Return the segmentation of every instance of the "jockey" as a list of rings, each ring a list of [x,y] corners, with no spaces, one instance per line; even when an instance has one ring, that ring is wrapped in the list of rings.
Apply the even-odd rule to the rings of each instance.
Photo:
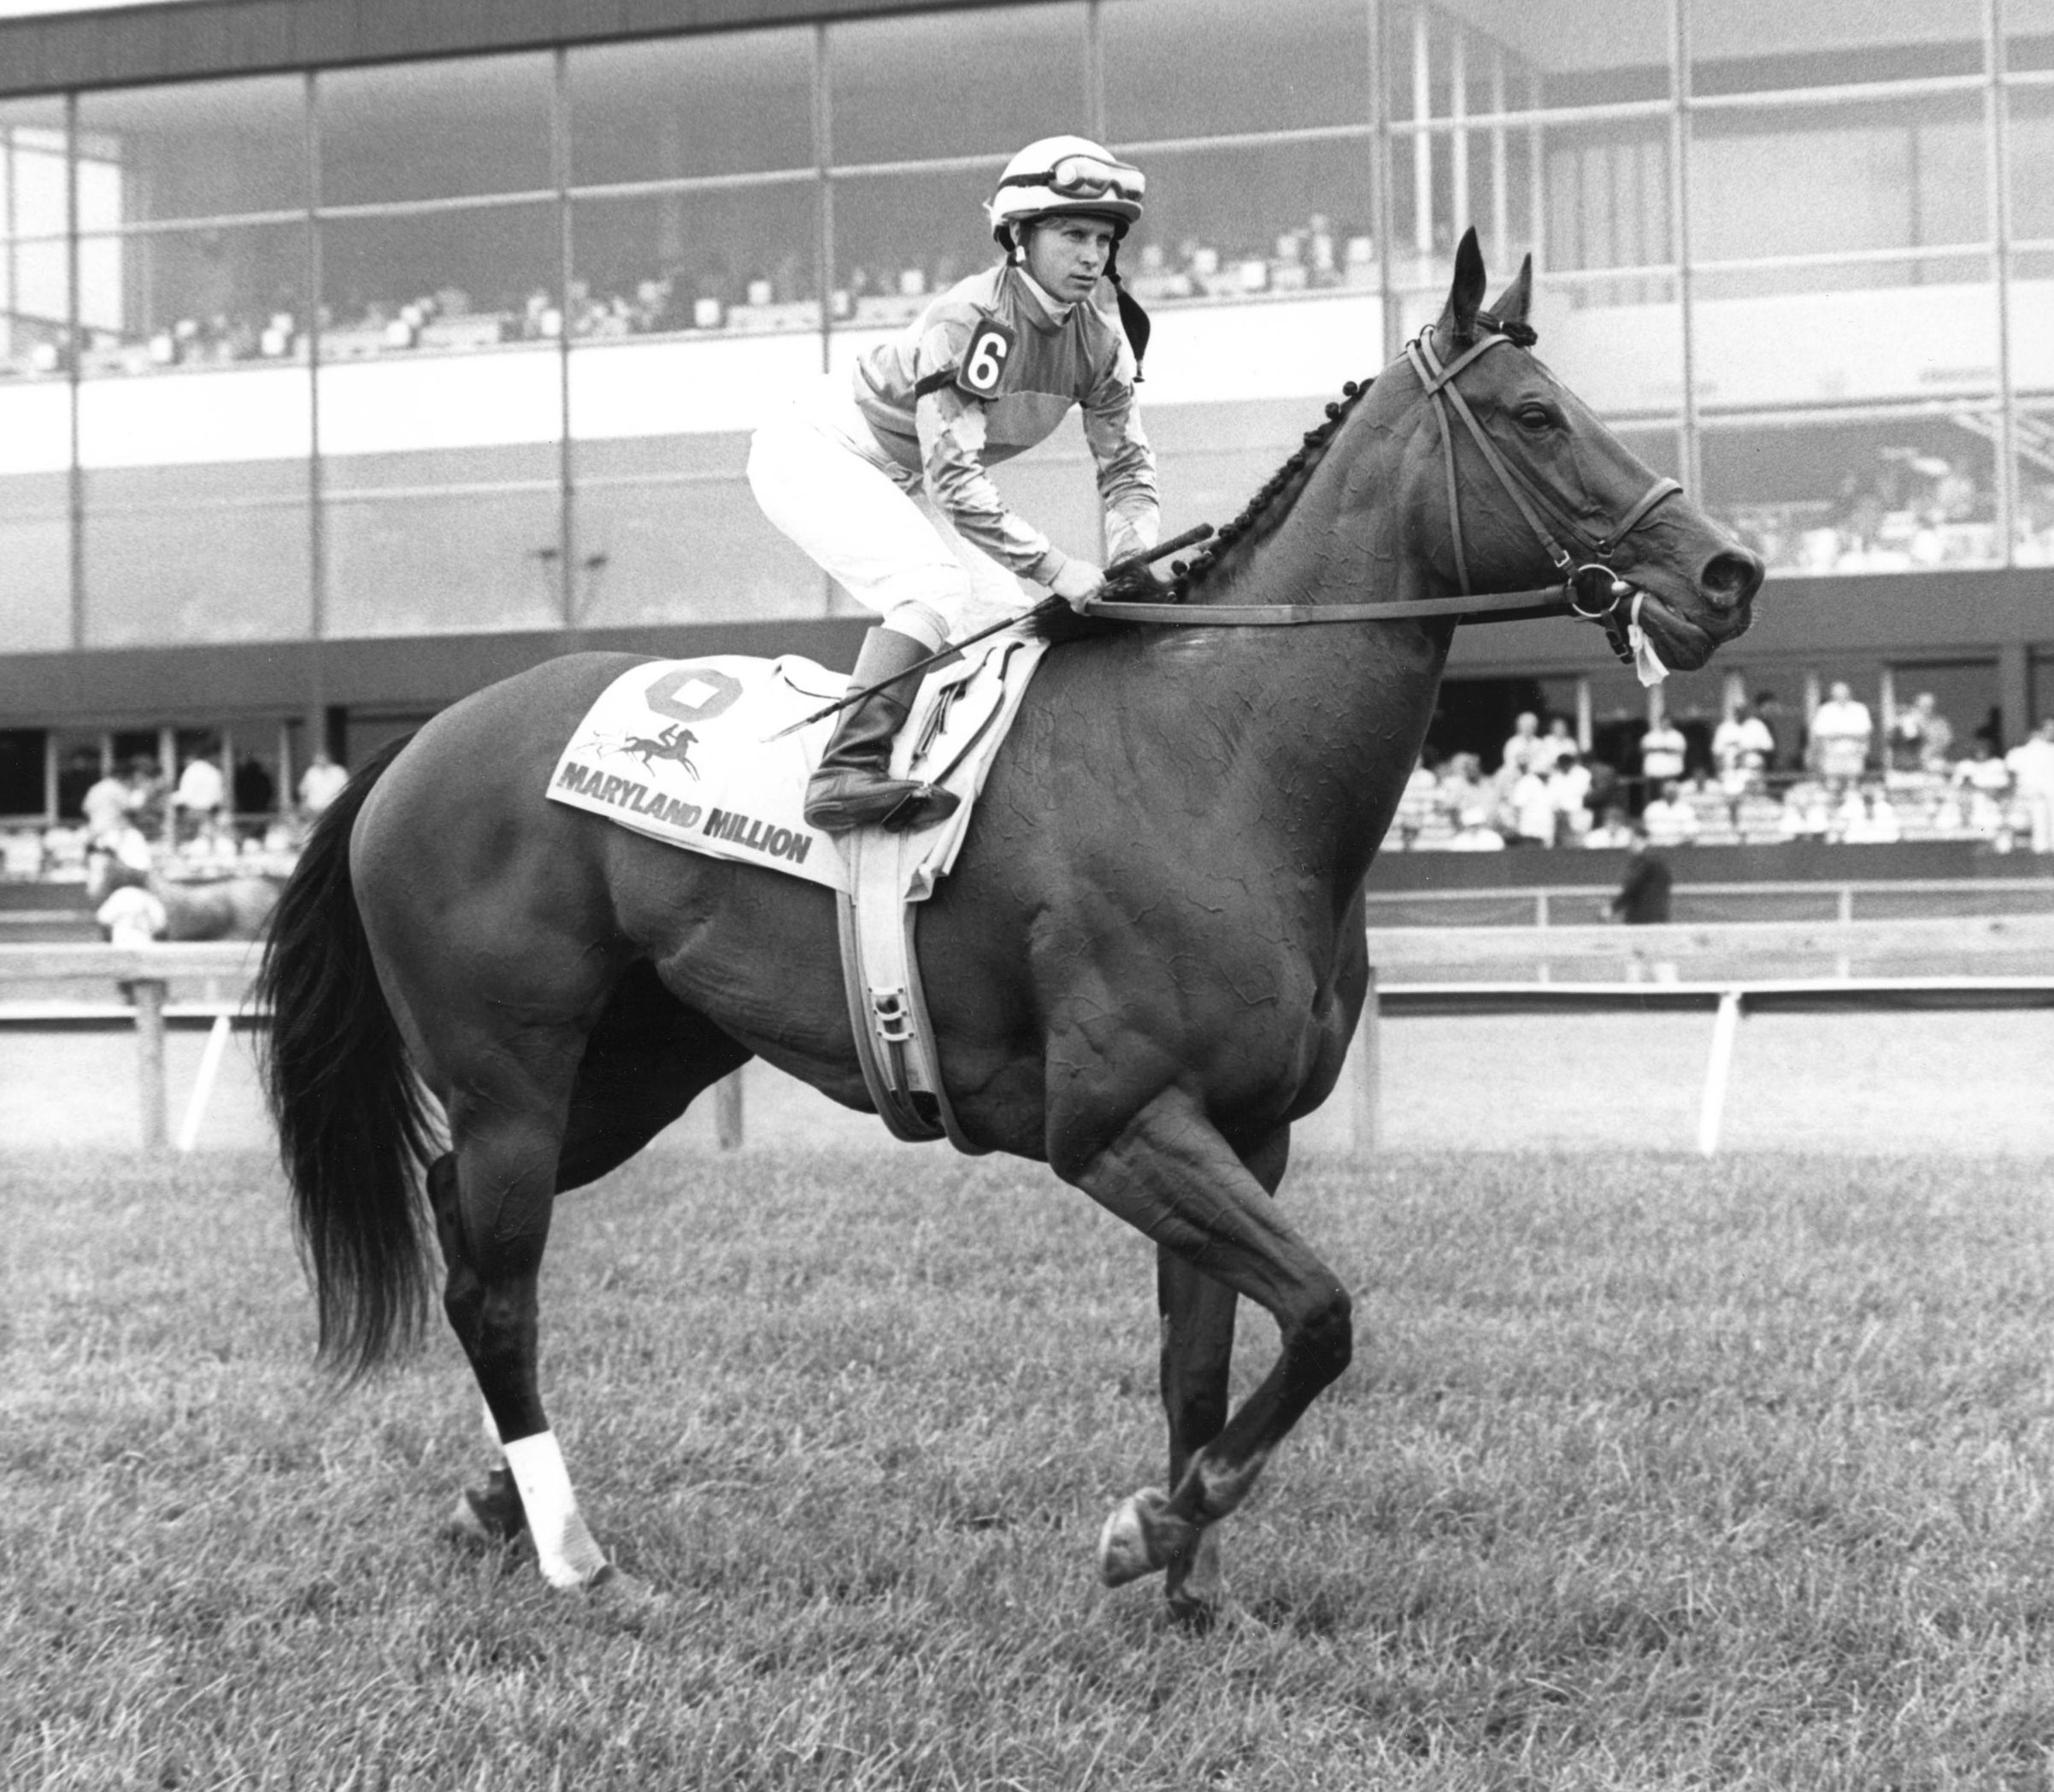
[[[896,678],[956,637],[1030,608],[1017,579],[1025,575],[1078,605],[1104,583],[1099,565],[1065,554],[1005,502],[986,470],[1045,439],[1075,404],[1097,466],[1108,557],[1116,559],[1156,545],[1159,519],[1154,455],[1137,416],[1134,390],[1148,329],[1145,313],[1117,284],[1116,246],[1141,214],[1144,177],[1086,138],[1063,135],[1032,143],[1009,162],[986,209],[1004,261],[942,293],[909,330],[864,353],[850,378],[837,377],[767,420],[754,434],[747,473],[768,518],[883,622],[866,637],[852,678],[856,689]],[[917,686],[887,688],[844,709],[806,795],[806,820],[832,831],[875,823],[900,830],[944,818],[957,806],[953,794],[888,775],[891,750]],[[1119,322],[1097,303],[1099,281],[1113,280]]]

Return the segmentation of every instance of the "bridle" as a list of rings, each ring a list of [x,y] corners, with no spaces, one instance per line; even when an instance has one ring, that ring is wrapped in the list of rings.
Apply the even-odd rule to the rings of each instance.
[[[1533,333],[1523,325],[1478,312],[1476,320],[1485,332],[1445,367],[1441,364],[1428,330],[1406,346],[1405,355],[1435,418],[1446,479],[1451,530],[1461,596],[1334,605],[1183,605],[1159,602],[1086,601],[1083,614],[1109,620],[1174,626],[1270,626],[1452,617],[1459,621],[1508,621],[1568,614],[1602,626],[1616,655],[1632,661],[1627,630],[1637,620],[1642,595],[1620,578],[1610,562],[1620,546],[1681,485],[1673,479],[1659,478],[1604,535],[1592,536],[1545,490],[1510,464],[1491,441],[1453,381],[1461,372],[1502,342],[1531,344]],[[1562,575],[1561,585],[1485,595],[1473,592],[1467,564],[1451,410],[1468,432],[1470,438]],[[1585,556],[1580,564],[1557,538],[1569,538]]]

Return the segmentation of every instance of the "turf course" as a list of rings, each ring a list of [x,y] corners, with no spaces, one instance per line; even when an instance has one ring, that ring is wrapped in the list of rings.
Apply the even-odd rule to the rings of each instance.
[[[602,1538],[673,1601],[638,1630],[545,1591],[525,1560],[462,1553],[435,1535],[456,1486],[478,1468],[475,1401],[452,1343],[438,1334],[412,1366],[344,1396],[309,1369],[309,1318],[272,1167],[254,1152],[158,1166],[117,1155],[9,1157],[0,1253],[0,1784],[10,1789],[149,1787],[1323,1788],[2045,1786],[2054,1739],[2054,1534],[2047,1509],[2054,1262],[2043,1174],[2032,1160],[1484,1154],[1301,1163],[1285,1199],[1358,1291],[1362,1348],[1228,1531],[1237,1619],[1199,1639],[1163,1630],[1156,1583],[1107,1595],[1092,1579],[1091,1546],[1109,1501],[1161,1472],[1147,1248],[1041,1172],[1010,1162],[753,1150],[735,1157],[674,1149],[562,1208],[545,1284],[544,1384]],[[1274,1340],[1259,1318],[1244,1328],[1253,1368]]]

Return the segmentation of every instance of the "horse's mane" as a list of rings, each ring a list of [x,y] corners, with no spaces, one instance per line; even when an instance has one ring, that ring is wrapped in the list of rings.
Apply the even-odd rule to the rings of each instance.
[[[1216,531],[1211,541],[1188,561],[1173,561],[1174,580],[1165,588],[1144,569],[1108,583],[1100,595],[1110,601],[1180,602],[1215,573],[1223,557],[1239,543],[1252,546],[1280,527],[1351,412],[1374,381],[1345,381],[1341,399],[1327,403],[1322,422],[1304,432],[1301,444],[1256,492],[1234,518]],[[1082,616],[1067,608],[1035,617],[1034,632],[1043,638],[1059,643],[1122,631],[1126,625],[1104,619]]]
[[[1238,543],[1251,549],[1281,526],[1351,413],[1374,382],[1368,379],[1345,382],[1340,400],[1326,404],[1323,421],[1304,433],[1300,445],[1257,491],[1237,516],[1216,531],[1212,541],[1188,562],[1172,561],[1175,579],[1165,588],[1144,569],[1108,583],[1100,594],[1109,601],[1180,602],[1218,570],[1223,559],[1230,557],[1235,566],[1245,564],[1246,554],[1231,554]],[[1034,617],[1035,633],[1056,643],[1121,632],[1127,625],[1051,608],[1051,614]],[[1471,332],[1457,335],[1458,345],[1466,346],[1478,329],[1504,336],[1519,347],[1532,349],[1538,335],[1523,320],[1499,317],[1479,309]]]

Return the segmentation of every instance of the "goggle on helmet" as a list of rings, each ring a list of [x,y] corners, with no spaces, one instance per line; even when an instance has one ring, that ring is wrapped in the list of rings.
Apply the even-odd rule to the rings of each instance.
[[[1121,162],[1091,140],[1062,136],[1030,144],[1009,162],[986,209],[997,241],[1003,247],[1013,247],[1012,227],[1053,215],[1070,214],[1100,216],[1111,222],[1121,238],[1141,214],[1146,182],[1141,171]]]

